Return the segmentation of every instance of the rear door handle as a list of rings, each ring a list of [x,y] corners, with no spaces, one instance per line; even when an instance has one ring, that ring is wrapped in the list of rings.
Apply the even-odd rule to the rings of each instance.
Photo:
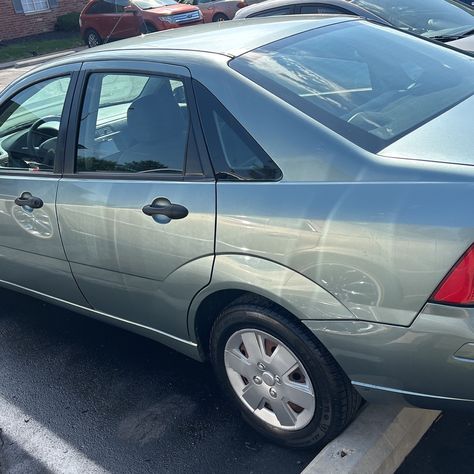
[[[31,195],[31,193],[27,192],[23,192],[20,197],[16,198],[14,202],[15,202],[16,205],[21,206],[26,206],[33,209],[37,209],[43,207],[44,204],[41,198],[36,197]]]
[[[156,199],[149,205],[144,206],[142,209],[143,213],[149,216],[165,216],[171,219],[181,219],[186,217],[189,213],[187,208],[181,205],[172,203],[166,198],[161,197]]]

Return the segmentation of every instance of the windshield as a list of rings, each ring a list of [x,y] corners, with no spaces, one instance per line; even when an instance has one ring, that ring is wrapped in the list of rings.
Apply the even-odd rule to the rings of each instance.
[[[162,7],[163,6],[176,4],[177,2],[173,0],[134,0],[133,3],[140,8],[144,10],[145,10]]]
[[[452,39],[460,37],[474,29],[474,10],[453,0],[351,0],[357,5],[377,15],[397,28],[431,38],[439,37],[448,39]]]
[[[352,21],[308,31],[275,42],[245,54],[231,61],[231,67],[334,131],[369,151],[378,152],[389,144],[449,109],[474,94],[474,59],[466,55],[390,28],[361,21]]]

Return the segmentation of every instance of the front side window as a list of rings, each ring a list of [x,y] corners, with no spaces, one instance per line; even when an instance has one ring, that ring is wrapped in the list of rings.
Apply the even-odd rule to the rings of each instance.
[[[449,40],[474,31],[474,10],[453,0],[352,0],[355,4],[371,12],[400,29],[431,38],[436,38]]]
[[[367,150],[377,152],[399,138],[474,94],[474,59],[468,56],[403,33],[365,22],[351,21],[323,28],[317,28],[264,46],[231,61],[229,65],[241,73],[338,133]]]
[[[48,0],[21,0],[21,4],[23,9],[24,14],[25,13],[39,12],[42,11],[49,10],[50,6]]]
[[[89,7],[87,11],[87,14],[97,14],[112,13],[116,13],[116,7],[114,1],[115,0],[98,0]]]
[[[163,76],[152,76],[141,74],[121,74],[93,73],[89,77],[81,114],[80,127],[78,136],[76,172],[149,173],[183,173],[188,139],[189,117],[183,82]]]
[[[9,171],[20,170],[36,172],[53,172],[56,154],[60,123],[71,77],[62,77],[41,82],[26,88],[8,100],[0,109],[0,171]]]

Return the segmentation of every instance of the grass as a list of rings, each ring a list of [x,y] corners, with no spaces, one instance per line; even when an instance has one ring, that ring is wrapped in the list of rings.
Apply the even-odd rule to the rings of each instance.
[[[32,39],[23,41],[19,40],[5,45],[0,45],[0,62],[6,62],[18,60],[56,52],[74,48],[84,44],[78,33],[77,35],[72,35],[66,38],[52,39]]]

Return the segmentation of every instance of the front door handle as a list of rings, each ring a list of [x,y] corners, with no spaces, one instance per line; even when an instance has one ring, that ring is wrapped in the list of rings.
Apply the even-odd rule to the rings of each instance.
[[[33,209],[37,209],[43,207],[43,203],[42,199],[39,198],[31,195],[31,193],[27,192],[23,192],[20,197],[16,198],[14,202],[15,202],[16,205],[21,206],[26,206]]]
[[[165,216],[170,219],[180,219],[185,218],[188,214],[188,209],[182,205],[176,204],[171,203],[168,199],[161,197],[156,199],[149,205],[144,206],[142,209],[143,213],[149,216]]]

